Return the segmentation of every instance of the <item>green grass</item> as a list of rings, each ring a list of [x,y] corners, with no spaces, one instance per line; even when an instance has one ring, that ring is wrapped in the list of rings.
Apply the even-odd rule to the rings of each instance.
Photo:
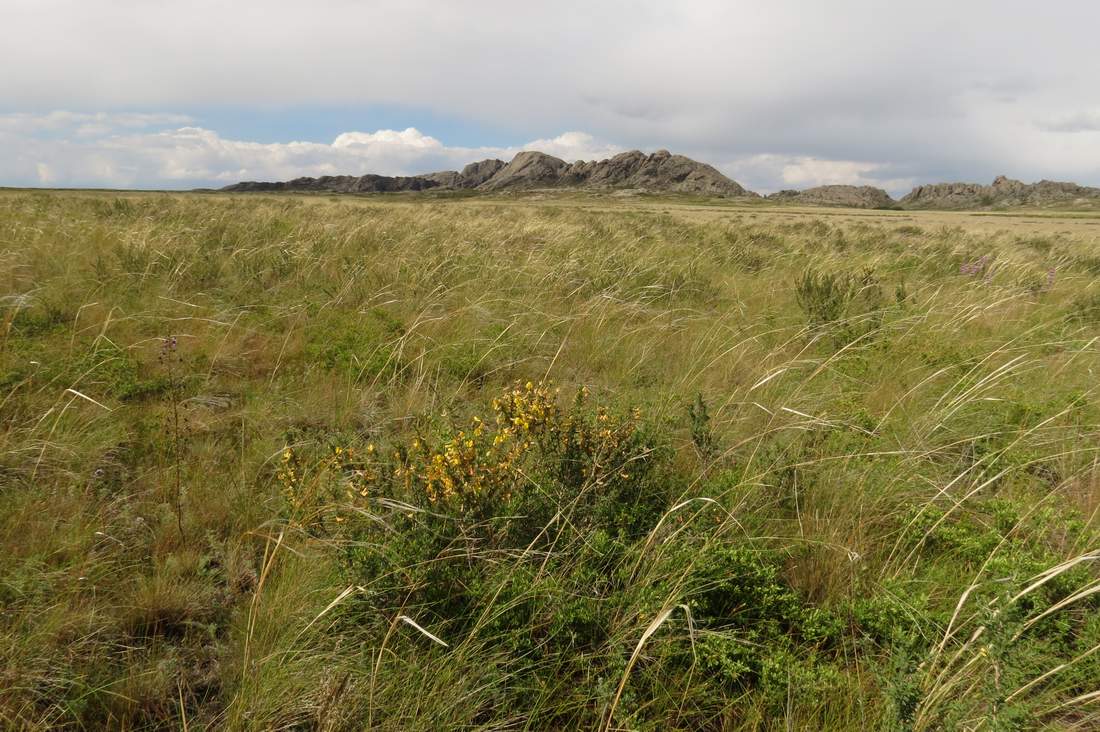
[[[0,727],[15,729],[128,729],[1085,730],[1100,727],[1100,424],[1098,246],[1090,231],[985,229],[930,214],[794,217],[754,209],[602,200],[384,199],[5,192],[0,200]]]

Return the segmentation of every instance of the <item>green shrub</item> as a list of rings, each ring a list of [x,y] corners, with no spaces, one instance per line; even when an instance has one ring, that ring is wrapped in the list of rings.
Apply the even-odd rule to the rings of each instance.
[[[1078,296],[1071,302],[1068,318],[1073,321],[1090,324],[1100,323],[1100,293],[1092,293]]]
[[[856,283],[849,274],[825,273],[809,267],[795,282],[795,292],[796,300],[806,317],[808,325],[812,328],[819,328],[832,324],[844,316],[849,303],[856,291]]]

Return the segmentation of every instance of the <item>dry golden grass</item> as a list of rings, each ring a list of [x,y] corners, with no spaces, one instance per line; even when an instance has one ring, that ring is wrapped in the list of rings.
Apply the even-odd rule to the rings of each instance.
[[[977,214],[807,209],[696,200],[604,197],[362,198],[5,191],[0,199],[0,725],[8,728],[233,729],[1093,729],[1100,721],[1093,691],[1100,682],[1097,459],[1100,413],[1095,375],[1100,365],[1100,217],[1065,213]],[[508,458],[472,438],[472,417],[493,420],[492,399],[526,385],[560,387],[553,424]],[[800,308],[796,282],[809,270],[842,276],[838,315],[816,323]],[[298,494],[285,473],[291,459],[308,487]],[[592,395],[571,407],[581,385]]]

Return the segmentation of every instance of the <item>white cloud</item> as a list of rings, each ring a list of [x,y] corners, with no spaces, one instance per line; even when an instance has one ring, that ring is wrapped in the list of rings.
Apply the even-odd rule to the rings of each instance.
[[[807,156],[794,156],[774,154],[759,154],[735,160],[723,166],[724,170],[736,179],[762,193],[769,193],[781,189],[801,189],[830,184],[867,185],[882,188],[895,195],[907,193],[914,185],[913,179],[892,175],[888,166],[881,163],[845,160],[830,160]]]
[[[825,160],[809,157],[801,157],[789,160],[782,166],[782,175],[785,182],[796,187],[807,187],[826,184],[863,184],[874,179],[866,176],[883,166],[877,164],[852,161]]]
[[[625,150],[621,146],[600,142],[590,134],[575,131],[565,133],[553,138],[535,140],[524,145],[521,149],[530,150],[537,150],[570,162],[578,160],[599,160],[608,158]]]
[[[508,160],[521,150],[539,150],[569,161],[607,158],[627,148],[575,130],[517,146],[454,146],[411,127],[403,130],[351,131],[337,135],[331,143],[297,141],[266,143],[231,138],[198,126],[176,126],[192,118],[174,113],[123,114],[56,111],[42,114],[0,113],[0,185],[169,188],[218,187],[242,180],[283,180],[304,176],[375,173],[393,175],[408,175],[460,168],[470,162],[492,157]],[[1000,172],[1027,180],[1046,176],[1088,182],[1096,164],[1091,137],[1038,128],[1022,114],[1000,120],[1002,127],[988,131],[986,145],[1007,152],[985,175],[964,169],[932,176],[898,163],[771,152],[724,158],[690,150],[678,150],[711,163],[746,187],[761,193],[829,184],[869,185],[883,188],[895,196],[905,195],[916,183],[958,179],[987,181]],[[1042,152],[1030,160],[1044,165],[1025,165],[1027,149]],[[1016,146],[1017,156],[1006,154]]]
[[[434,138],[423,134],[414,128],[408,128],[402,131],[388,130],[380,130],[374,133],[352,132],[343,133],[337,136],[333,143],[333,147],[371,146],[378,145],[386,146],[395,145],[419,149],[442,149],[442,144]]]
[[[7,170],[8,184],[27,185],[182,188],[211,185],[218,186],[242,180],[280,180],[303,176],[374,173],[399,175],[460,168],[467,163],[491,157],[509,159],[522,149],[536,149],[571,160],[608,157],[622,149],[599,141],[584,132],[568,132],[551,139],[536,140],[520,147],[451,147],[415,128],[339,134],[331,144],[308,142],[262,143],[224,138],[214,131],[192,126],[163,129],[144,129],[182,118],[176,115],[92,115],[53,111],[42,115],[0,115],[0,170]]]
[[[0,132],[6,132],[32,134],[50,132],[67,132],[82,136],[92,136],[105,133],[117,129],[136,129],[186,124],[192,121],[191,117],[182,114],[116,113],[82,113],[63,110],[57,110],[45,114],[23,113],[0,114]]]

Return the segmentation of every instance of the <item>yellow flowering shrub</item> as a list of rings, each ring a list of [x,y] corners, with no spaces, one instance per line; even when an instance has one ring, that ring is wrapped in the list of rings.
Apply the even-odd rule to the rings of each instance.
[[[528,382],[514,388],[492,401],[493,417],[489,423],[475,416],[467,429],[460,430],[437,447],[431,448],[422,437],[414,439],[409,449],[396,455],[398,462],[395,473],[408,490],[420,485],[432,503],[451,502],[466,510],[479,502],[508,499],[517,484],[523,480],[522,463],[541,438],[559,419],[555,390],[545,384]]]
[[[589,389],[581,387],[570,410],[558,407],[559,391],[547,382],[518,384],[491,402],[493,416],[487,421],[475,416],[468,428],[459,430],[438,446],[431,446],[422,438],[415,438],[408,450],[398,451],[395,474],[409,491],[421,487],[432,504],[451,504],[463,511],[509,500],[520,486],[534,479],[530,476],[535,471],[574,486],[605,484],[608,479],[630,480],[629,454],[635,450],[633,439],[642,416],[636,408],[624,417],[614,416],[605,408],[588,409]]]
[[[642,415],[636,408],[624,416],[614,416],[605,407],[588,408],[589,391],[582,386],[569,410],[558,406],[559,390],[544,382],[518,383],[491,401],[491,415],[485,419],[475,416],[464,427],[434,441],[420,434],[394,450],[389,461],[381,459],[372,443],[362,455],[347,447],[335,446],[307,472],[299,455],[290,446],[283,451],[278,476],[293,520],[305,525],[317,520],[326,507],[346,501],[353,504],[397,489],[407,496],[422,495],[431,506],[487,515],[502,503],[509,501],[524,484],[548,476],[569,487],[604,486],[609,480],[626,481],[631,479],[631,460],[638,456],[634,437]]]
[[[369,495],[371,486],[379,481],[382,475],[374,444],[369,443],[362,456],[352,448],[339,445],[331,446],[327,455],[307,467],[307,463],[294,448],[287,446],[282,451],[276,476],[287,504],[292,523],[309,526],[317,522],[327,508],[344,499],[353,502]],[[343,519],[337,514],[332,517],[338,523]]]

